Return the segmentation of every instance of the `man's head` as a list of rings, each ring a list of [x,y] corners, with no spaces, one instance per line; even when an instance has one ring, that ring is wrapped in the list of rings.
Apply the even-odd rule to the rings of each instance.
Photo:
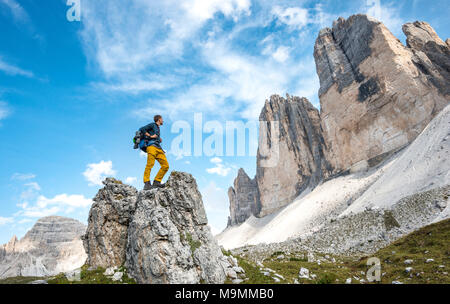
[[[161,115],[155,115],[154,118],[154,122],[159,126],[163,125],[163,119]]]

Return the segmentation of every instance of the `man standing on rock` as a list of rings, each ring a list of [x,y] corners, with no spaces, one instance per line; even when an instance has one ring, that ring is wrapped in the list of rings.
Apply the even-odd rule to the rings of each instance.
[[[165,186],[165,185],[161,183],[162,180],[169,169],[169,165],[165,155],[164,151],[161,147],[162,140],[160,136],[160,128],[163,124],[163,119],[161,115],[156,115],[154,118],[154,123],[151,123],[143,127],[139,130],[144,137],[141,143],[141,148],[147,152],[147,163],[144,174],[144,190],[150,190],[154,188],[161,188]],[[153,185],[151,184],[150,179],[150,174],[155,162],[155,158],[161,166],[161,167],[154,180]]]

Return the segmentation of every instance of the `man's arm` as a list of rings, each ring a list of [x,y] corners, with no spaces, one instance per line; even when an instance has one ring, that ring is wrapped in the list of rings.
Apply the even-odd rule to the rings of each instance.
[[[150,134],[146,132],[145,135],[146,136],[152,138],[156,138],[159,136],[155,135],[157,134],[151,135]]]
[[[152,124],[149,124],[139,130],[143,133],[144,133],[145,136],[151,138],[158,138],[158,137],[157,133],[156,135],[153,129],[152,128]],[[153,133],[153,135],[149,134],[152,133]]]

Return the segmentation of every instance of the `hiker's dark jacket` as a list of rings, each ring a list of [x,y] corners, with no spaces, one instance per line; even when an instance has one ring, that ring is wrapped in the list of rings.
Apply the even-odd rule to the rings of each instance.
[[[160,140],[160,130],[159,126],[155,123],[151,123],[139,129],[139,131],[142,133],[147,144],[147,146],[154,146],[160,149],[162,149],[160,145],[161,141]],[[151,134],[149,135],[152,136],[156,134],[159,137],[155,138],[151,138],[147,136],[145,136],[145,133]]]

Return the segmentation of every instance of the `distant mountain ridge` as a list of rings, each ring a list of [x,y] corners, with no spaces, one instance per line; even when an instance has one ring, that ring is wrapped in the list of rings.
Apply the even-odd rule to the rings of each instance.
[[[39,219],[23,238],[19,240],[15,236],[6,244],[0,246],[0,278],[23,276],[32,276],[39,277],[58,274],[58,273],[70,271],[80,267],[85,263],[87,256],[84,250],[81,237],[86,232],[86,226],[78,221],[73,219],[56,216],[50,216]]]

